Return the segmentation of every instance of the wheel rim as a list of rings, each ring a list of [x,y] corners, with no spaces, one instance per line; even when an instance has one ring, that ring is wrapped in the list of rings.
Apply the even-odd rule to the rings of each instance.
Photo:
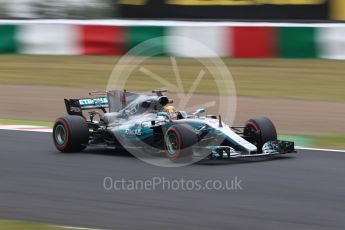
[[[65,127],[61,124],[60,124],[56,126],[54,134],[56,142],[59,145],[64,145],[66,141],[66,132]]]
[[[179,149],[178,137],[177,137],[175,133],[171,132],[167,135],[166,147],[167,145],[167,151],[170,156],[174,156]]]

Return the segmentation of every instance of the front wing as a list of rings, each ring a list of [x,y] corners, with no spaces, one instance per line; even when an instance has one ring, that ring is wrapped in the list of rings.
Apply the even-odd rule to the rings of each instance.
[[[259,157],[270,156],[281,155],[291,153],[297,153],[294,147],[294,143],[295,142],[278,140],[279,141],[270,141],[264,144],[263,149],[261,153],[253,152],[249,154],[237,150],[237,151],[233,148],[229,146],[209,146],[206,148],[210,149],[211,154],[208,157],[208,159],[225,159],[238,158]]]

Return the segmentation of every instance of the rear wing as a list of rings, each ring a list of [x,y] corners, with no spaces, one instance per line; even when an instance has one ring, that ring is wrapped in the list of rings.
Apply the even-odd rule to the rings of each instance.
[[[90,98],[74,99],[64,99],[65,104],[67,112],[70,115],[74,115],[83,116],[82,113],[83,110],[99,109],[103,111],[104,113],[106,112],[105,108],[109,108],[109,104],[108,99],[107,97],[98,97],[94,98]]]

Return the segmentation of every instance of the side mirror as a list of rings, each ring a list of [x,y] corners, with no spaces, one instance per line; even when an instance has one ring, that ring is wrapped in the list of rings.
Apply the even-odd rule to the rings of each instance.
[[[162,116],[167,117],[168,115],[168,113],[166,112],[158,112],[157,114],[158,116]]]
[[[166,118],[170,121],[171,121],[171,119],[168,114],[167,112],[159,112],[158,111],[157,116],[162,116]]]
[[[201,108],[197,110],[193,113],[193,115],[197,115],[205,112],[206,110],[203,108]]]

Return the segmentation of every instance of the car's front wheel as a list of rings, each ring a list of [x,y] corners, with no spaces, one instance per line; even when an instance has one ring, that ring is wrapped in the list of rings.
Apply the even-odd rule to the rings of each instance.
[[[53,140],[56,147],[59,151],[64,152],[76,152],[81,151],[86,148],[89,140],[89,130],[88,126],[86,122],[82,117],[78,116],[64,116],[66,117],[61,117],[56,120],[53,129]]]
[[[265,143],[269,141],[276,141],[277,139],[277,134],[276,129],[272,121],[269,119],[265,117],[256,117],[251,119],[246,122],[244,131],[244,135],[248,141],[257,146],[257,149],[258,153],[262,153],[262,148]]]
[[[177,124],[170,127],[166,132],[164,136],[165,148],[167,158],[174,162],[183,163],[187,163],[191,161],[193,153],[192,147],[198,142],[198,138],[196,133],[192,129],[190,126],[183,124]]]

